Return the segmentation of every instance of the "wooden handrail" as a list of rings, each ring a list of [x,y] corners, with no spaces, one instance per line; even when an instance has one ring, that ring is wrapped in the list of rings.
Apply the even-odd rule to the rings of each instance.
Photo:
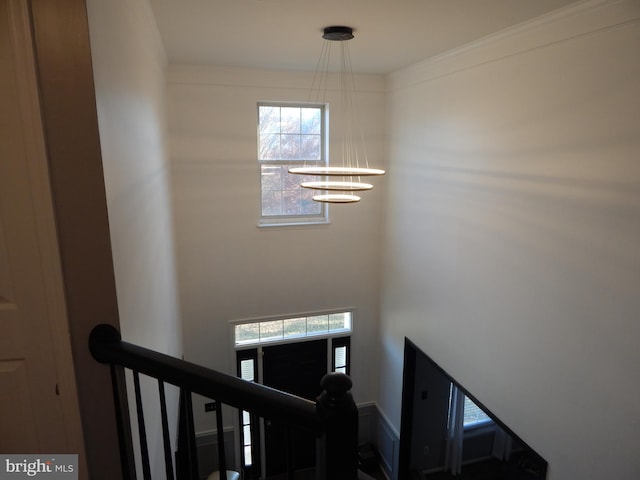
[[[264,418],[280,420],[294,424],[298,427],[318,433],[322,431],[323,423],[318,415],[315,402],[259,384],[251,382],[145,348],[121,340],[119,332],[111,325],[103,324],[95,327],[91,333],[89,341],[89,347],[95,359],[103,363],[115,364],[144,374],[210,398],[214,398],[225,404],[244,410],[253,412]]]
[[[181,388],[181,404],[185,405],[186,424],[190,429],[186,437],[186,457],[176,458],[181,461],[176,470],[179,479],[197,480],[199,476],[191,407],[191,394],[195,393],[216,400],[219,409],[221,403],[249,412],[253,415],[281,422],[291,428],[307,430],[316,435],[316,478],[323,480],[355,480],[359,477],[357,468],[358,412],[350,392],[352,383],[349,377],[341,373],[330,373],[324,376],[321,382],[322,391],[315,402],[259,384],[251,382],[123,341],[118,331],[112,325],[102,324],[93,328],[89,340],[89,348],[95,359],[111,366],[118,420],[123,475],[123,479],[136,478],[132,462],[133,452],[126,408],[126,393],[124,389],[124,368],[133,371],[135,381],[139,373],[158,379],[160,391],[165,382]],[[146,442],[140,392],[136,387],[136,401],[141,444]],[[144,459],[144,480],[151,480],[148,455]],[[294,479],[294,464],[288,461],[288,478]],[[167,473],[173,471],[172,464],[165,458]],[[165,444],[170,440],[164,430]]]

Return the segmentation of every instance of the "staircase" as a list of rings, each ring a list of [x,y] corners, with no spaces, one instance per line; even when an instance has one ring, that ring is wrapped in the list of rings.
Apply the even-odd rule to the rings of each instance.
[[[303,430],[316,435],[316,455],[315,480],[351,480],[371,478],[358,471],[357,449],[358,439],[358,412],[350,392],[352,382],[348,376],[338,373],[327,374],[321,381],[322,392],[315,402],[213,370],[123,341],[118,331],[111,325],[102,324],[95,327],[90,335],[89,346],[95,360],[110,365],[119,438],[122,478],[126,480],[137,479],[125,381],[125,369],[132,371],[136,407],[143,480],[152,480],[143,404],[140,387],[140,375],[157,379],[163,438],[165,472],[167,480],[200,480],[208,475],[199,473],[192,407],[192,394],[198,394],[213,400],[216,404],[219,469],[227,475],[217,474],[220,479],[233,479],[235,474],[227,469],[222,434],[221,404],[225,404],[269,421],[276,421],[286,426],[287,431]],[[180,424],[177,452],[173,452],[169,431],[165,393],[165,383],[180,388]],[[286,480],[294,480],[296,476],[291,459],[294,455],[288,454]],[[290,440],[283,448],[292,453],[295,447]]]

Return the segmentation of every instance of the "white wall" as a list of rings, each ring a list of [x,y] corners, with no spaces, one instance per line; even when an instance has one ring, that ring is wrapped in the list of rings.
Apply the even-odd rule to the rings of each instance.
[[[370,367],[370,357],[376,346],[380,223],[380,207],[384,178],[376,179],[374,191],[365,192],[360,204],[331,206],[329,225],[273,227],[257,227],[260,195],[256,132],[257,101],[307,101],[312,75],[298,72],[278,72],[190,66],[171,66],[169,70],[169,125],[180,288],[186,360],[235,375],[229,322],[233,320],[339,308],[357,308],[352,345],[352,373],[356,402],[373,400],[376,374]],[[358,78],[360,116],[363,120],[370,164],[382,165],[384,138],[384,86],[382,77]],[[197,427],[201,432],[212,427],[213,418],[196,405],[195,411]],[[332,144],[338,143],[339,136],[333,120],[330,133]],[[329,92],[330,109],[338,110],[335,92]]]
[[[640,266],[640,3],[632,0],[616,2],[588,1],[391,75],[389,88],[390,158],[387,192],[381,319],[381,347],[379,404],[397,428],[399,424],[403,337],[408,336],[550,462],[549,479],[640,479],[639,352]]]
[[[182,355],[182,343],[175,269],[168,166],[166,151],[165,90],[164,74],[167,62],[150,8],[147,0],[115,1],[89,0],[88,6],[97,106],[121,329],[124,340],[178,357]],[[153,478],[164,478],[164,468],[157,388],[157,383],[142,380],[146,401],[145,411]],[[177,407],[176,390],[167,388],[170,423],[175,435]]]

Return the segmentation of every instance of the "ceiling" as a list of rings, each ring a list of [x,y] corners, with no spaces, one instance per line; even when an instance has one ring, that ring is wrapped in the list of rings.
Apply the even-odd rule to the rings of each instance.
[[[320,53],[322,28],[332,25],[346,25],[354,28],[355,39],[349,43],[354,72],[385,74],[465,44],[511,26],[539,16],[574,2],[573,0],[150,0],[170,63],[196,64],[276,69],[314,70]]]

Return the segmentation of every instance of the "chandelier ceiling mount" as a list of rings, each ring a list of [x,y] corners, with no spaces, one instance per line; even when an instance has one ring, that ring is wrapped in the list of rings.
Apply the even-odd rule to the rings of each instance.
[[[356,125],[355,84],[347,42],[354,38],[353,28],[345,26],[330,26],[324,28],[322,37],[327,41],[323,49],[314,78],[325,79],[318,86],[323,85],[325,90],[321,98],[326,98],[326,79],[329,75],[330,49],[332,43],[340,42],[340,103],[339,114],[341,114],[343,127],[341,152],[342,160],[341,166],[312,166],[292,167],[288,169],[289,173],[322,177],[330,177],[331,180],[306,181],[301,183],[301,187],[331,192],[312,196],[314,200],[319,202],[336,203],[352,203],[360,201],[360,197],[348,192],[370,190],[374,185],[360,181],[360,176],[377,176],[385,174],[385,170],[369,167],[361,126]],[[359,143],[353,138],[355,132],[359,132]],[[335,177],[343,177],[336,181]]]

